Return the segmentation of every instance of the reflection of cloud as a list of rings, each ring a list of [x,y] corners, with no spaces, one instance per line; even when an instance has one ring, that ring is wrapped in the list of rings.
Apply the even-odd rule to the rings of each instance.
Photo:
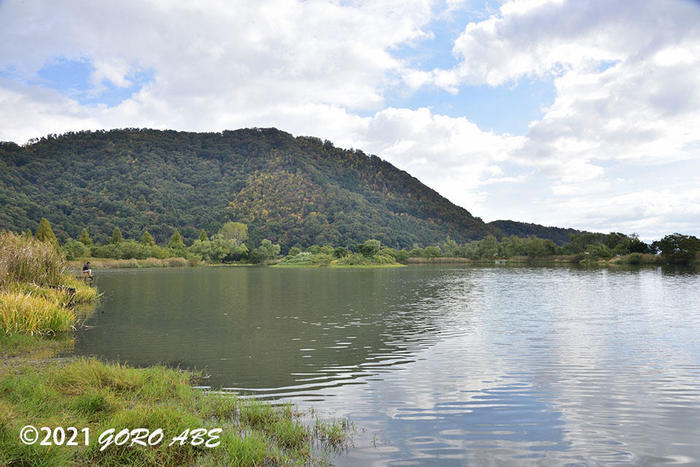
[[[465,272],[445,271],[441,294],[425,303],[426,310],[441,309],[445,318],[440,324],[442,339],[412,355],[413,362],[370,377],[365,386],[348,386],[329,392],[321,405],[328,415],[347,416],[369,431],[358,448],[338,459],[341,464],[417,459],[426,462],[435,458],[477,462],[513,462],[523,458],[551,463],[652,462],[651,454],[667,459],[697,459],[700,454],[694,440],[698,432],[694,422],[700,414],[695,335],[700,327],[700,319],[692,310],[697,297],[695,276],[668,277],[655,270],[630,272],[582,271],[565,269],[481,270]],[[379,449],[371,444],[376,433]]]

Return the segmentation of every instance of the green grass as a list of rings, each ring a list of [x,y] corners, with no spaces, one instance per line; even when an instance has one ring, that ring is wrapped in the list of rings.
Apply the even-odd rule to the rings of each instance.
[[[0,333],[9,335],[18,334],[41,335],[52,334],[69,331],[75,319],[75,314],[61,302],[55,299],[25,293],[8,291],[0,291]]]
[[[254,465],[312,463],[324,461],[313,447],[319,445],[324,452],[338,448],[347,442],[348,423],[320,421],[309,427],[290,405],[274,406],[268,403],[239,399],[232,395],[208,394],[191,386],[192,374],[159,366],[142,369],[104,363],[94,359],[80,358],[65,363],[42,366],[27,365],[11,367],[0,373],[0,465],[64,465],[77,464],[120,465],[183,465],[195,463],[217,465]],[[26,446],[19,441],[19,430],[28,423],[37,426],[90,428],[91,446]],[[98,434],[110,428],[146,428],[152,431],[162,427],[165,441],[156,446],[110,447],[101,452],[97,442]],[[214,448],[178,444],[167,446],[170,440],[187,429],[221,428],[221,444]]]

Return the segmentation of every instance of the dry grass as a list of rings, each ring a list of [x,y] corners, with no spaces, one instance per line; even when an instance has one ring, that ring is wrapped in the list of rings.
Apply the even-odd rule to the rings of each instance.
[[[79,269],[86,260],[89,260],[93,269],[110,269],[133,268],[171,267],[184,267],[197,265],[197,262],[194,263],[184,258],[177,257],[161,259],[159,258],[135,259],[116,259],[94,258],[88,258],[76,261],[71,261],[69,264],[72,268]]]
[[[65,262],[60,253],[51,244],[41,242],[33,238],[27,238],[7,231],[0,233],[0,288],[9,283],[18,282],[34,283],[42,286],[59,284],[65,273]]]

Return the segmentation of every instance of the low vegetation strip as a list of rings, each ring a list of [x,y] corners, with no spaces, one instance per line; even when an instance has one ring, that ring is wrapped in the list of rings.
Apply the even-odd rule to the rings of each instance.
[[[331,450],[342,448],[347,441],[348,422],[309,421],[290,406],[278,406],[205,392],[192,386],[196,374],[157,366],[139,369],[82,358],[55,358],[56,353],[74,345],[70,331],[76,323],[76,304],[95,302],[97,291],[65,273],[66,263],[53,244],[3,231],[0,235],[0,340],[0,465],[259,465],[324,463]],[[81,435],[76,445],[66,445],[66,437],[50,438],[48,445],[22,443],[21,432],[26,425],[45,428],[55,434],[74,426]],[[136,429],[152,432],[162,429],[164,441],[154,445],[126,444],[117,446],[115,434],[123,430],[131,432]],[[218,430],[218,447],[207,447],[193,442],[193,430]],[[112,444],[103,449],[107,438],[99,436],[115,429]],[[92,435],[85,439],[85,430]]]

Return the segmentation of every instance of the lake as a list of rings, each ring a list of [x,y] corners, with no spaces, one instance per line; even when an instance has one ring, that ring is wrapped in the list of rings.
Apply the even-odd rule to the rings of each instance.
[[[315,408],[324,417],[348,417],[356,425],[355,446],[332,460],[338,464],[393,464],[448,465],[517,464],[700,463],[700,275],[656,269],[623,270],[566,268],[414,266],[394,269],[290,269],[231,267],[97,271],[97,284],[105,297],[76,339],[75,352],[139,366],[159,363],[206,372],[210,387]]]

